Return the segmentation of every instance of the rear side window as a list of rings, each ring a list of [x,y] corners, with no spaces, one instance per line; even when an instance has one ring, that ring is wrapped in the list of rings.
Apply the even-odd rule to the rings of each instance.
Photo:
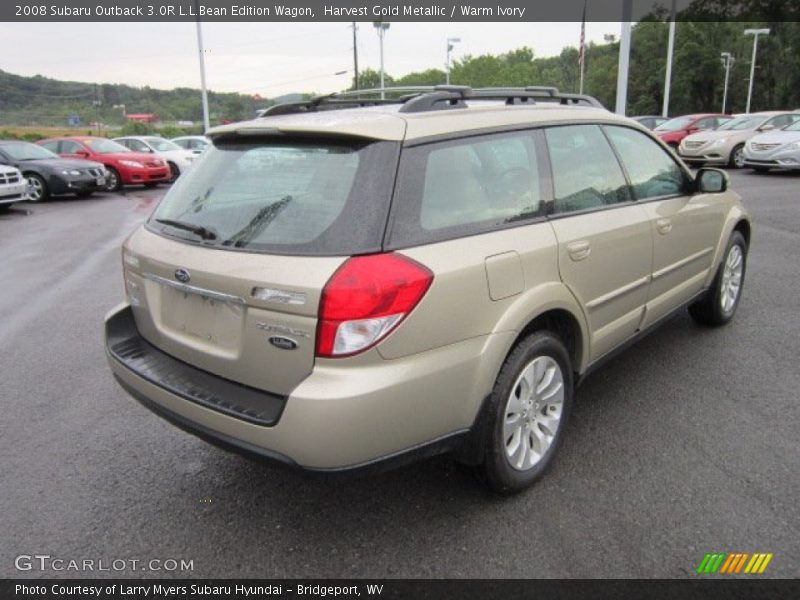
[[[404,246],[437,241],[490,230],[544,214],[535,142],[531,134],[515,132],[463,139],[408,148],[403,151],[390,238],[391,246]]]
[[[163,234],[228,249],[285,254],[320,255],[348,255],[379,250],[391,192],[391,179],[397,159],[398,145],[390,142],[360,143],[322,143],[255,140],[251,143],[220,144],[200,157],[195,168],[177,181],[165,196],[147,225]]]
[[[626,180],[616,157],[600,127],[596,125],[579,125],[573,126],[552,127],[545,130],[552,168],[554,191],[554,214],[565,213],[596,209],[631,200],[629,189]]]
[[[627,172],[633,188],[635,197],[640,200],[657,197],[685,194],[688,186],[688,177],[663,147],[643,133],[629,128],[613,126],[607,126],[606,130]]]
[[[59,142],[57,141],[48,141],[50,142],[46,142],[39,144],[42,146],[48,150],[49,150],[55,153],[58,153],[58,148]]]

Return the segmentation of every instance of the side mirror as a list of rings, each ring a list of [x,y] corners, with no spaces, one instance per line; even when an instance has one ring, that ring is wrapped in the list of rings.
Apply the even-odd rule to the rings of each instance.
[[[775,129],[775,125],[771,124],[765,124],[759,128],[759,131],[769,131]]]
[[[84,150],[77,150],[79,151],[75,152],[75,155],[87,158],[89,157],[89,152],[88,152]]]
[[[713,168],[700,168],[695,177],[696,191],[700,193],[720,193],[726,191],[729,185],[729,179],[727,173],[719,169]]]
[[[695,126],[693,126],[686,129],[689,134],[694,133],[700,130],[700,128]]]

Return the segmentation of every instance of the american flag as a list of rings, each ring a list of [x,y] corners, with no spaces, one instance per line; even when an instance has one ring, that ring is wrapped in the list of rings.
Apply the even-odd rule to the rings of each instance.
[[[586,11],[586,5],[588,0],[585,0],[582,18],[581,33],[580,37],[579,52],[579,57],[578,61],[579,65],[583,66],[585,59],[585,33]]]

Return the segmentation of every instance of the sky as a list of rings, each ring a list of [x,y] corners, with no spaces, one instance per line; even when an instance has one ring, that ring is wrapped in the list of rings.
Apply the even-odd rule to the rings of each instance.
[[[98,83],[118,83],[164,89],[200,86],[195,22],[172,23],[0,23],[0,69],[19,75],[39,75],[64,80]],[[207,23],[202,24],[208,88],[215,91],[237,92],[272,97],[292,92],[333,92],[348,88],[353,74],[352,29],[349,23]],[[460,37],[451,58],[490,53],[497,54],[525,46],[533,47],[535,56],[556,56],[564,46],[578,46],[581,24],[573,22],[549,23],[420,23],[396,22],[386,33],[384,51],[386,72],[394,76],[431,68],[444,68],[446,37]],[[359,68],[379,68],[379,37],[370,22],[358,24]],[[620,23],[587,22],[586,40],[602,43],[604,34],[620,35]]]

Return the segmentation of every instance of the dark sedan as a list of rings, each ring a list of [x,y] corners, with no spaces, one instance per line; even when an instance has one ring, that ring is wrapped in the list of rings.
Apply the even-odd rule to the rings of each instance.
[[[90,161],[62,158],[47,149],[32,143],[20,141],[0,141],[0,164],[10,165],[20,170],[28,181],[29,187],[28,199],[32,201],[42,201],[53,195],[75,194],[79,197],[87,197],[95,191],[104,189],[106,173],[105,168],[102,164]]]

